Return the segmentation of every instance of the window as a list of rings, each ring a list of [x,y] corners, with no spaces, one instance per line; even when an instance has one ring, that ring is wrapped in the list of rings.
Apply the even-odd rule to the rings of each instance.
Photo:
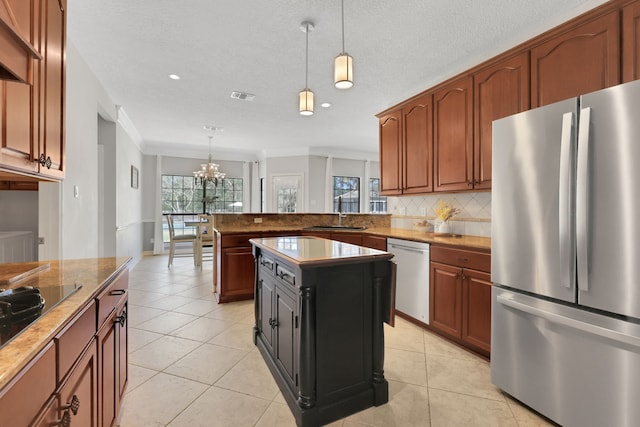
[[[387,197],[383,196],[380,196],[380,178],[371,178],[369,181],[369,195],[370,213],[387,213]]]
[[[190,176],[162,175],[162,214],[189,213],[243,212],[243,178],[226,178],[215,187],[212,182],[208,182],[204,188],[195,184],[194,178]]]
[[[333,176],[334,183],[333,186],[333,212],[339,212],[339,201],[342,200],[342,208],[341,212],[348,212],[355,213],[360,212],[360,196],[359,194],[360,178],[356,177]]]
[[[243,212],[243,178],[226,178],[215,187],[212,182],[208,182],[204,188],[195,184],[194,176],[168,175],[162,175],[161,193],[162,213],[174,215],[175,234],[190,234],[195,232],[194,228],[184,226],[184,221],[197,221],[197,214],[204,213],[231,212]],[[167,224],[163,220],[163,236],[165,243],[169,241]]]

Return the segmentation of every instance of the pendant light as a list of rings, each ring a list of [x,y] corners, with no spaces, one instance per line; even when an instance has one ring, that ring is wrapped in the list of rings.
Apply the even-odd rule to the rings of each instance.
[[[309,21],[303,21],[300,26],[301,31],[306,32],[306,57],[305,80],[305,87],[299,94],[299,110],[300,114],[306,116],[313,115],[314,111],[314,94],[308,87],[308,46],[309,32],[313,31],[314,27],[313,23]]]
[[[345,52],[344,33],[344,0],[341,0],[342,8],[342,53],[335,58],[334,67],[334,75],[335,87],[339,89],[350,89],[353,85],[353,58]]]

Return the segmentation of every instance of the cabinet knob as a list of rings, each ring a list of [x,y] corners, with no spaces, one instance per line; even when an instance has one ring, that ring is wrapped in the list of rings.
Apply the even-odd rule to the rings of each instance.
[[[47,167],[47,169],[50,169],[52,165],[52,161],[50,157],[51,156],[46,156],[46,158],[44,153],[42,153],[39,158],[39,162],[43,167]]]
[[[127,319],[127,313],[125,310],[122,314],[122,315],[116,317],[114,321],[114,324],[119,323],[121,327],[124,327]]]

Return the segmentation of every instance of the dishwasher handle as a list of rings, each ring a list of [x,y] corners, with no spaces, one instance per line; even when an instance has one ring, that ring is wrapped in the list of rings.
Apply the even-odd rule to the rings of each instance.
[[[390,248],[398,249],[422,254],[424,253],[428,254],[429,253],[429,249],[420,249],[407,246],[394,244],[389,244]]]

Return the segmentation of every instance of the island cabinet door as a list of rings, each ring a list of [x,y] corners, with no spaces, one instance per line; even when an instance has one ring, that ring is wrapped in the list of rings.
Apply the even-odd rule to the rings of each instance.
[[[273,310],[273,304],[275,288],[275,283],[267,277],[264,273],[260,272],[260,277],[258,280],[258,300],[259,306],[257,324],[261,339],[269,351],[273,354],[273,340],[274,330],[272,327],[274,321]]]
[[[295,354],[296,354],[296,343],[295,336],[297,308],[296,300],[285,286],[278,284],[276,287],[275,302],[275,320],[274,327],[276,335],[276,348],[275,355],[276,361],[281,371],[289,381],[293,390],[297,389],[297,370]]]

